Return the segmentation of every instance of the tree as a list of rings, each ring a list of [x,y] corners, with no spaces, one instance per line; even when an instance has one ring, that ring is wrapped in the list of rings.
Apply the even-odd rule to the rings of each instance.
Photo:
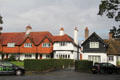
[[[99,6],[99,10],[98,15],[103,16],[101,15],[106,15],[109,19],[113,19],[117,22],[120,22],[120,0],[101,0],[101,4]],[[119,28],[117,28],[114,26],[113,25],[113,29],[110,29],[110,33],[114,34],[113,35],[112,37],[116,39],[120,38],[120,26],[119,24]]]
[[[113,29],[110,29],[110,33],[114,34],[111,36],[116,39],[119,39],[120,37],[120,25],[119,28],[117,28],[114,26],[113,25]]]
[[[1,15],[0,18],[0,24],[3,24],[2,17]]]
[[[116,21],[120,21],[120,0],[102,0],[100,5],[99,6],[99,10],[98,15],[102,15],[101,16],[105,14],[108,18],[111,18],[115,20]]]

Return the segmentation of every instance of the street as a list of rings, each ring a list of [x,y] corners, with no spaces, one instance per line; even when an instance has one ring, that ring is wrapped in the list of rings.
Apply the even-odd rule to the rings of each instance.
[[[62,71],[58,71],[50,72],[46,73],[34,74],[31,75],[27,74],[23,76],[0,76],[0,80],[120,80],[120,75],[116,74],[110,74],[112,75],[106,74],[98,74],[84,73],[77,72],[71,71],[66,71],[60,70]]]

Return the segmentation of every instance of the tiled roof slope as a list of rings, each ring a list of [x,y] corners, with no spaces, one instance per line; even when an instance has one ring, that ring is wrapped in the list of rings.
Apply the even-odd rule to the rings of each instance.
[[[110,55],[108,54],[115,55],[120,55],[120,40],[104,40],[104,42],[108,44],[107,54]]]
[[[47,38],[53,42],[60,41],[68,41],[73,42],[73,39],[66,34],[62,36],[54,36],[49,32],[45,31],[47,32],[31,32],[29,36],[27,37],[25,36],[25,32],[15,32],[9,33],[11,32],[7,33],[2,33],[0,36],[0,41],[2,45],[7,45],[7,43],[15,43],[17,45],[22,45],[20,44],[24,43],[25,40],[27,40],[25,39],[29,37],[32,42],[36,45],[39,45],[41,41],[45,38]]]
[[[65,41],[72,42],[74,40],[66,34],[62,36],[54,36],[53,39],[54,42]]]

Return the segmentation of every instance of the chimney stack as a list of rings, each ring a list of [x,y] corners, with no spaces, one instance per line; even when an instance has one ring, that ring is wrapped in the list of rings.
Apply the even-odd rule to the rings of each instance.
[[[32,29],[32,27],[28,25],[27,27],[26,25],[26,35],[27,37],[30,33]]]
[[[87,26],[85,29],[85,41],[89,36],[89,31]]]
[[[114,33],[109,32],[109,40],[113,40],[113,36],[112,38],[113,34]]]
[[[63,36],[64,34],[64,30],[63,26],[60,30],[60,36]]]
[[[74,32],[74,40],[75,44],[79,45],[78,44],[78,31],[77,27],[75,27]]]

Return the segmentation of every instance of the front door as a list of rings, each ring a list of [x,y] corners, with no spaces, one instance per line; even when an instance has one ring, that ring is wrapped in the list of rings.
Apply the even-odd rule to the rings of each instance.
[[[40,54],[40,59],[42,59],[42,54]]]
[[[38,59],[38,53],[36,53],[36,59]]]

